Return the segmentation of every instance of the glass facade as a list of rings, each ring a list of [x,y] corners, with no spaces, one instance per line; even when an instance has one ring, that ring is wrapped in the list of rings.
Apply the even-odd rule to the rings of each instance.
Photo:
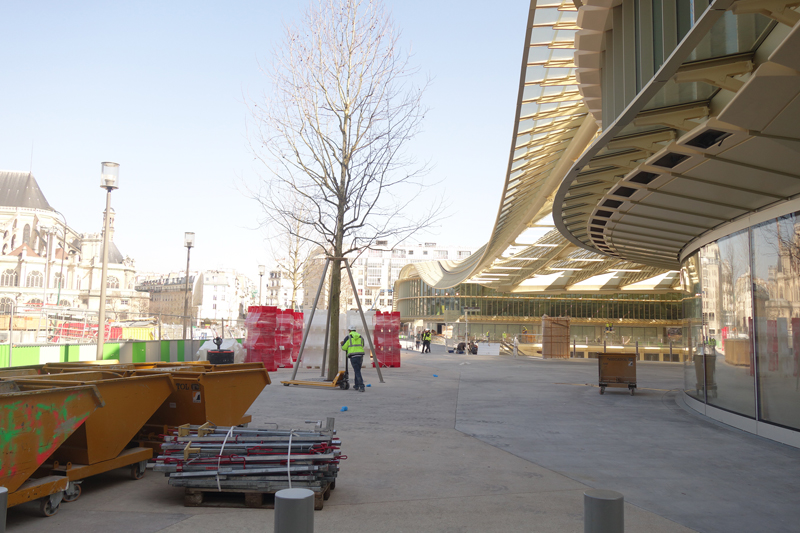
[[[703,247],[684,261],[681,272],[683,299],[683,341],[688,356],[685,363],[685,393],[704,403],[754,419],[793,429],[800,429],[800,368],[800,211],[752,227],[725,237]]]
[[[592,319],[665,320],[681,320],[681,297],[680,293],[654,294],[623,293],[602,295],[578,294],[541,295],[503,293],[477,284],[461,284],[449,289],[435,289],[418,279],[400,281],[397,287],[396,303],[403,319],[444,317],[449,311],[459,313],[465,308],[473,308],[476,315],[500,317],[538,318],[544,315]]]
[[[708,0],[677,0],[670,2],[659,0],[625,0],[612,9],[613,27],[604,43],[604,55],[602,71],[603,95],[603,125],[607,128],[635,97],[689,32],[709,5]],[[747,53],[755,49],[775,23],[767,17],[760,14],[734,14],[728,10],[715,24],[686,59],[687,63]],[[708,100],[718,89],[706,83],[677,83],[670,81],[664,85],[657,95],[645,106],[646,110]]]

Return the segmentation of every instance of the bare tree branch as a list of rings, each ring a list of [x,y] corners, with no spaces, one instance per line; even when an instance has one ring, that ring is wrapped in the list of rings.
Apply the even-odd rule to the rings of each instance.
[[[265,70],[273,90],[260,101],[250,103],[251,116],[249,137],[252,151],[268,170],[258,189],[250,195],[263,206],[264,223],[280,229],[283,234],[321,248],[336,259],[361,252],[383,238],[402,242],[415,232],[440,220],[441,202],[416,219],[407,214],[409,204],[424,197],[424,179],[429,169],[407,153],[407,144],[419,131],[426,111],[421,100],[429,81],[418,87],[412,83],[419,71],[410,65],[410,56],[401,50],[398,31],[379,0],[315,0],[298,25],[287,25],[282,45],[275,50],[271,68]],[[341,293],[341,263],[334,259],[330,288],[329,308],[338,310]],[[338,346],[332,342],[329,354],[330,379],[338,369]],[[331,331],[338,331],[338,313],[331,313]],[[305,208],[297,210],[298,201]]]

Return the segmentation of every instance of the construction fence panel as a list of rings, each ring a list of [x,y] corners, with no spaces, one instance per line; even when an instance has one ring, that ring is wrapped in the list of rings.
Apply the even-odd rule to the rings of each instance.
[[[123,363],[164,361],[169,362],[180,362],[193,360],[196,353],[206,340],[173,340],[169,341],[124,341],[104,344],[104,360],[115,359]],[[96,357],[96,344],[27,345],[15,344],[11,352],[11,365],[9,365],[9,344],[1,344],[0,349],[0,367],[22,366],[61,362],[94,361]],[[236,339],[241,343],[243,339]]]

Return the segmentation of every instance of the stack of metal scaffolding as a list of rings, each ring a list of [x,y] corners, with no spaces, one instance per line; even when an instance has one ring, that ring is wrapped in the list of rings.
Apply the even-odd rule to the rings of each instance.
[[[334,485],[341,460],[347,458],[340,453],[341,442],[335,435],[332,418],[328,418],[325,426],[310,430],[254,429],[238,427],[218,427],[207,424],[201,426],[187,425],[179,427],[165,437],[161,455],[157,457],[154,471],[165,472],[172,486],[206,490],[271,493],[287,488],[307,488],[316,492],[324,492]]]

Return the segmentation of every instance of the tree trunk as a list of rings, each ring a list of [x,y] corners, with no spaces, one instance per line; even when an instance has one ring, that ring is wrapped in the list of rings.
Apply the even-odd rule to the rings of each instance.
[[[338,338],[339,332],[339,326],[341,283],[341,262],[343,243],[344,202],[340,202],[337,220],[337,224],[334,244],[333,255],[336,259],[332,263],[332,267],[330,289],[330,302],[329,306],[330,318],[330,337],[328,359],[328,366],[327,379],[331,381],[335,378],[339,370],[339,361],[340,339]]]
[[[332,382],[339,370],[339,361],[340,339],[338,338],[339,332],[340,296],[341,276],[340,261],[336,260],[332,262],[329,305],[330,321],[330,338],[328,348],[329,349],[328,358],[327,379]]]

